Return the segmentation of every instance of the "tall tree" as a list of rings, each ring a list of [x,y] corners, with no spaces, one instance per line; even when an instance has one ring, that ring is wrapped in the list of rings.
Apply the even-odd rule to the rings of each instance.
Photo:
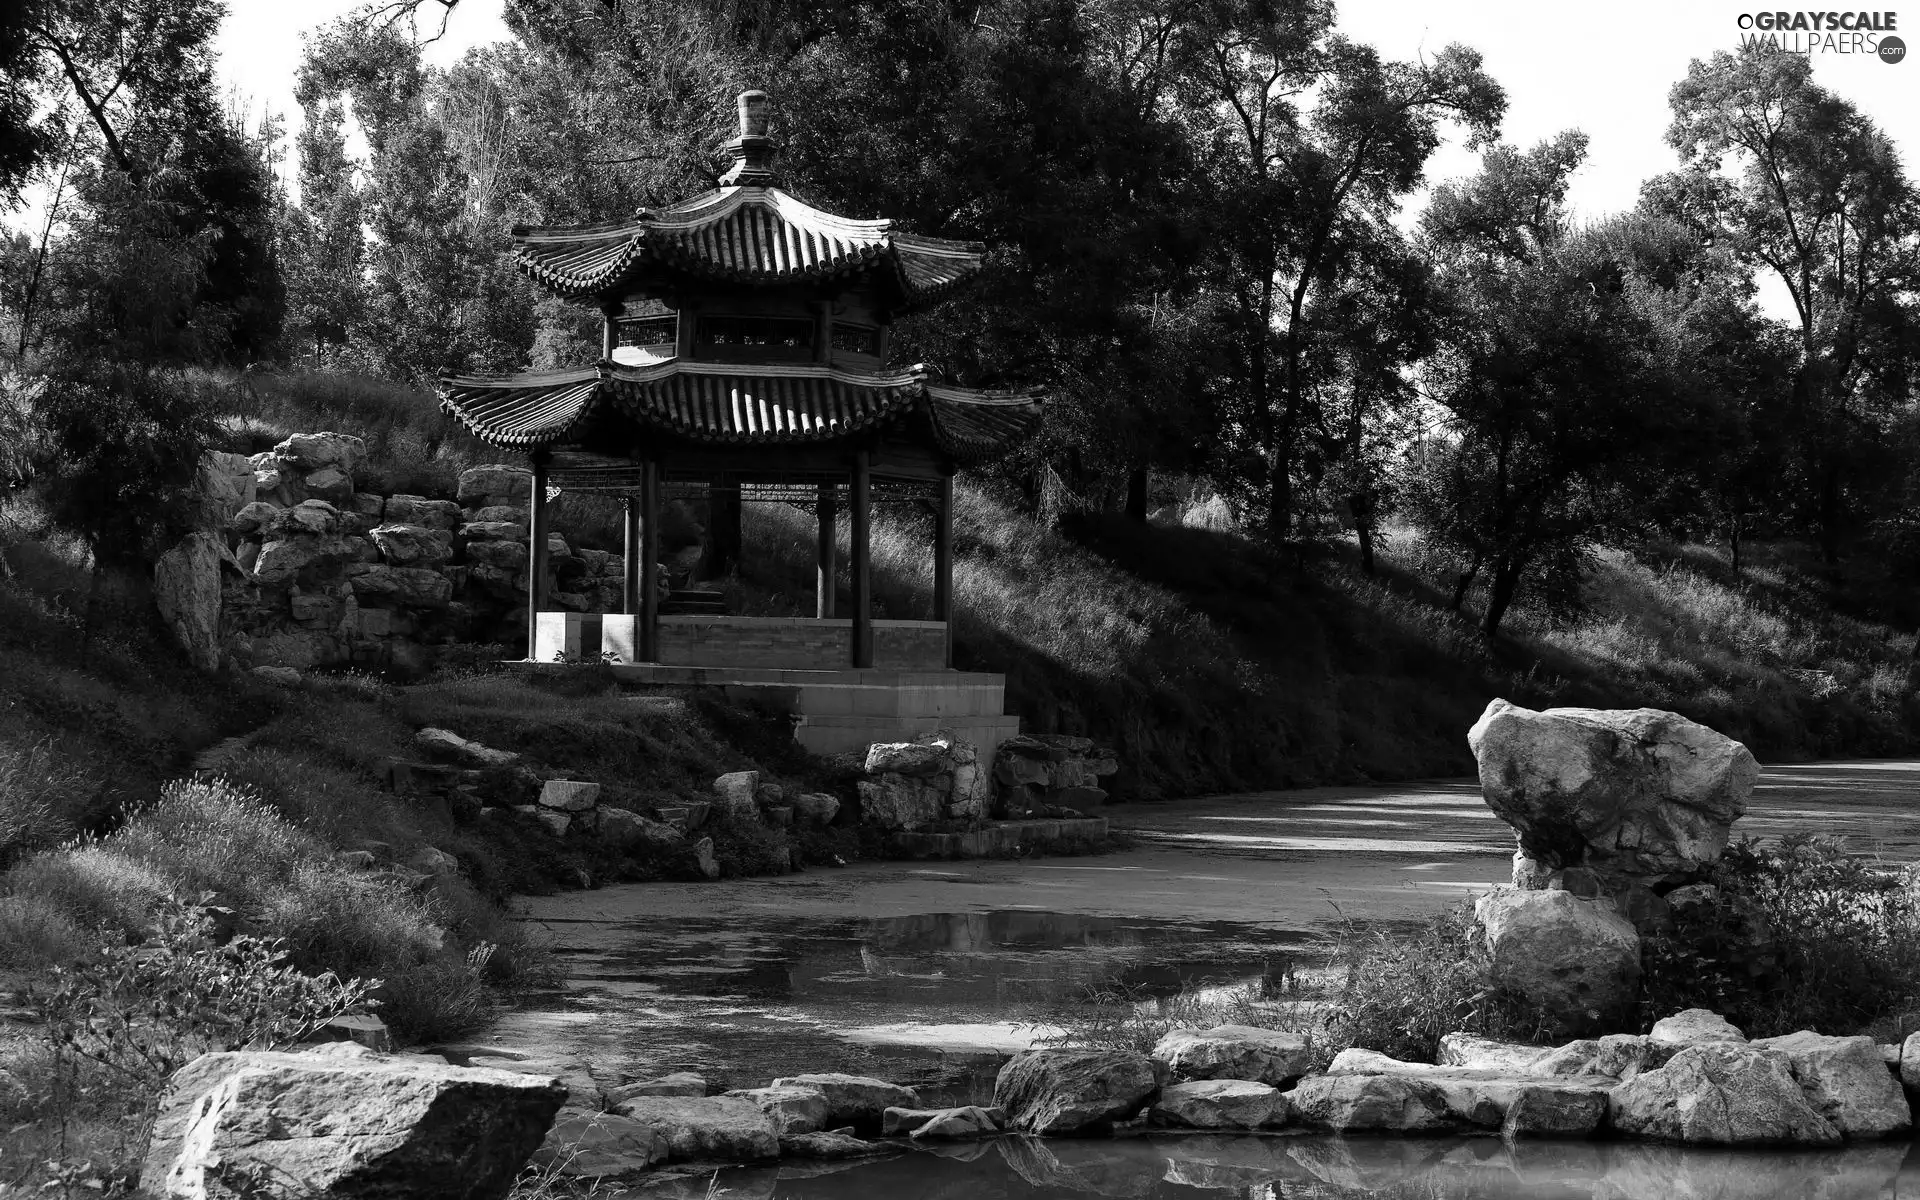
[[[1649,182],[1644,192],[1647,207],[1676,217],[1782,283],[1791,298],[1798,346],[1792,389],[1792,413],[1800,446],[1798,479],[1803,505],[1829,566],[1838,563],[1849,522],[1849,476],[1895,400],[1905,394],[1920,322],[1914,294],[1920,286],[1920,202],[1891,141],[1852,105],[1812,82],[1809,58],[1759,43],[1694,62],[1670,95],[1674,118],[1666,138],[1683,157],[1682,171]]]
[[[1483,70],[1477,51],[1450,45],[1428,62],[1383,62],[1374,51],[1333,34],[1333,6],[1320,0],[1220,0],[1199,6],[1183,51],[1189,99],[1209,146],[1216,204],[1212,215],[1220,291],[1232,298],[1240,425],[1258,452],[1257,489],[1265,494],[1264,530],[1274,539],[1290,536],[1302,447],[1316,422],[1315,397],[1324,383],[1313,375],[1322,309],[1332,309],[1353,280],[1332,268],[1342,260],[1342,241],[1365,224],[1388,221],[1400,197],[1418,188],[1445,121],[1467,127],[1471,147],[1490,140],[1504,111],[1505,94]]]

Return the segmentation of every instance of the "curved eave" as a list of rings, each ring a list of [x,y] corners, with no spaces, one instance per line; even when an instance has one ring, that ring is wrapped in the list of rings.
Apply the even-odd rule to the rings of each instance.
[[[919,370],[872,376],[818,365],[692,363],[670,360],[648,365],[601,364],[582,370],[501,377],[453,377],[442,381],[442,408],[480,439],[502,449],[533,450],[566,442],[578,435],[598,411],[612,410],[637,425],[690,441],[719,445],[809,444],[845,439],[920,410],[938,448],[965,466],[987,460],[1030,436],[1040,420],[1040,395],[1032,392],[982,392],[930,383]]]
[[[441,410],[456,418],[476,438],[502,449],[525,451],[564,440],[578,429],[599,403],[600,372],[596,367],[570,371],[524,374],[501,377],[469,376],[445,377],[440,384]]]

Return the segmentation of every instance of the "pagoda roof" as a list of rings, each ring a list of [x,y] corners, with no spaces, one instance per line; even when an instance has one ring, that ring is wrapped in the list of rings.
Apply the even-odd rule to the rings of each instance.
[[[514,227],[515,258],[525,274],[565,298],[579,300],[621,292],[662,268],[705,280],[750,285],[825,281],[875,269],[890,275],[907,309],[933,302],[980,268],[986,249],[983,243],[945,240],[900,232],[890,220],[851,220],[817,209],[774,186],[724,186],[661,209],[643,210],[630,221],[573,227]]]
[[[923,368],[883,374],[856,373],[821,364],[731,364],[676,360],[632,366],[608,361],[574,370],[493,377],[455,376],[442,379],[441,407],[481,440],[500,448],[528,451],[576,442],[611,413],[638,426],[697,442],[720,444],[802,444],[834,442],[916,412],[925,416],[937,448],[961,464],[978,463],[1009,448],[1030,434],[1040,420],[1039,393],[964,389],[934,383]]]

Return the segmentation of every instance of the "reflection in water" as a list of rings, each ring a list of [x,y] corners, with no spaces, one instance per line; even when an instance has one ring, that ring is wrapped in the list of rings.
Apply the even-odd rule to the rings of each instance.
[[[1590,1142],[1502,1142],[1492,1139],[1343,1139],[1313,1136],[1262,1137],[1241,1135],[1046,1141],[1010,1138],[925,1151],[914,1149],[881,1161],[721,1170],[716,1182],[732,1200],[848,1200],[880,1196],[896,1200],[1031,1200],[1091,1196],[1146,1200],[1213,1195],[1259,1200],[1357,1200],[1374,1197],[1434,1200],[1889,1200],[1920,1175],[1920,1167],[1901,1170],[1910,1148],[1905,1143],[1802,1153],[1712,1150]],[[704,1196],[711,1176],[703,1174],[646,1184],[627,1194],[635,1200]]]

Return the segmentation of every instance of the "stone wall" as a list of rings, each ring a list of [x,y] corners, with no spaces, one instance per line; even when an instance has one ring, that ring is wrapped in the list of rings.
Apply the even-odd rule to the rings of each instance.
[[[201,464],[202,530],[162,557],[155,570],[156,605],[182,645],[201,669],[354,665],[375,669],[421,669],[439,646],[460,642],[519,644],[525,634],[530,472],[497,464],[463,472],[455,500],[356,491],[355,474],[366,458],[364,444],[352,435],[321,433],[292,436],[269,451],[252,457],[211,452]],[[551,538],[549,592],[557,608],[584,612],[620,609],[624,559],[603,551],[572,548],[558,535]]]
[[[670,615],[660,618],[660,653],[662,662],[695,666],[749,666],[773,669],[842,670],[851,666],[851,619],[776,618],[685,615]],[[939,670],[945,667],[945,629],[939,622],[879,620],[874,621],[874,667],[880,670]]]

